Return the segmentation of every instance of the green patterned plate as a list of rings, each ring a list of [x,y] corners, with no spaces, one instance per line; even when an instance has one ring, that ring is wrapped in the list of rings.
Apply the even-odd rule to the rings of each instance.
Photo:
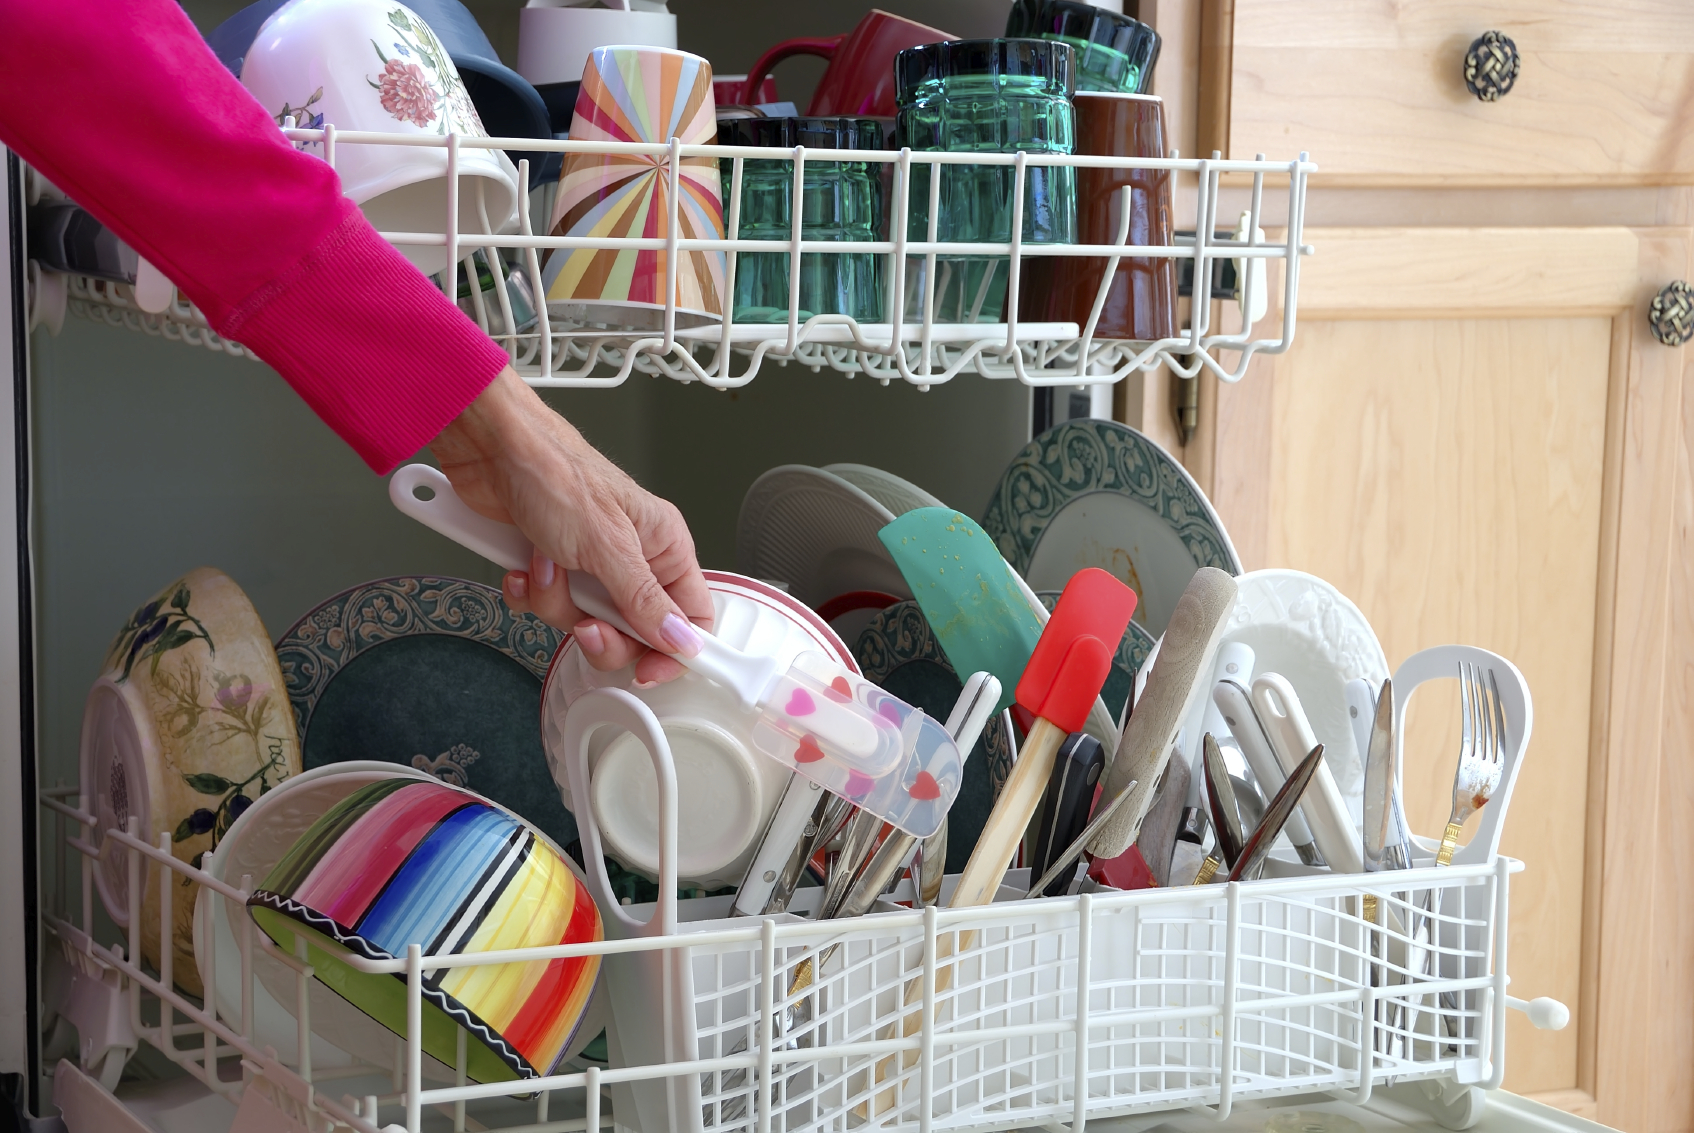
[[[916,601],[903,601],[877,613],[855,643],[854,654],[865,676],[937,720],[947,720],[962,689],[962,683],[951,666]],[[963,785],[948,814],[947,873],[962,871],[985,824],[994,801],[1011,770],[1014,753],[1001,721],[992,719],[966,761]]]
[[[1039,436],[1016,455],[1003,474],[983,518],[983,529],[994,538],[1004,558],[1037,590],[1060,591],[1077,570],[1096,566],[1127,582],[1140,597],[1134,621],[1158,638],[1193,573],[1201,566],[1213,566],[1238,575],[1243,569],[1217,514],[1187,471],[1144,434],[1116,422],[1087,419],[1066,422]]]
[[[369,582],[332,597],[304,615],[278,641],[277,652],[300,735],[303,766],[307,769],[354,760],[380,760],[412,767],[484,795],[529,820],[562,847],[576,840],[576,826],[552,779],[541,741],[540,704],[544,672],[565,635],[530,615],[516,615],[506,607],[498,590],[471,581],[431,577],[398,577]]]

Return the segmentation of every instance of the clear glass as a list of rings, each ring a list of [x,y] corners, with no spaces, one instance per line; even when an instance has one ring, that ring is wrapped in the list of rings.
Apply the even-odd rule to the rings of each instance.
[[[1065,84],[1046,75],[965,74],[934,78],[916,85],[911,101],[900,106],[898,124],[900,143],[918,151],[1073,153],[1074,117]],[[939,167],[938,241],[1007,242],[1012,236],[1015,169],[1010,166],[947,165]],[[1007,256],[937,256],[934,322],[1001,322],[1010,267]],[[1028,167],[1021,237],[1028,243],[1075,243],[1075,172],[1073,168]],[[909,239],[928,240],[931,167],[913,164],[909,202]],[[912,256],[907,267],[905,304],[907,318],[923,318],[925,259]]]
[[[801,195],[802,239],[826,241],[876,241],[881,211],[880,168],[865,162],[805,162]],[[880,322],[883,308],[883,258],[870,253],[807,253],[800,258],[799,320],[818,314],[845,314],[864,322]],[[792,234],[793,161],[747,159],[743,166],[740,239],[777,241],[786,246]],[[789,319],[791,258],[786,249],[780,252],[739,253],[736,260],[733,309],[736,322],[765,323],[785,322]],[[732,160],[721,163],[726,198],[734,169]]]

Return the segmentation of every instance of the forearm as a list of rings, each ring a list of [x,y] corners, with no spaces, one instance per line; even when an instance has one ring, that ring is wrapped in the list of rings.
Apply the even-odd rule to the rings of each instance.
[[[0,0],[0,138],[172,279],[221,333],[246,345],[280,372],[324,420],[376,470],[384,472],[436,436],[506,364],[506,356],[366,224],[327,164],[285,142],[271,117],[218,62],[174,0]]]

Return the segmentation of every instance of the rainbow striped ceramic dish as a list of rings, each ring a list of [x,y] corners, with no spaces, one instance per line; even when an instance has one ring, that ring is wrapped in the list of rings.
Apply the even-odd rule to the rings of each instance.
[[[403,957],[414,942],[429,956],[599,941],[604,937],[599,913],[581,878],[551,844],[516,817],[468,791],[415,777],[399,776],[364,786],[327,811],[297,842],[248,901],[255,922],[284,950],[293,955],[296,937],[303,938],[317,978],[395,1033],[405,1032],[405,976],[360,973],[338,958],[342,949],[373,960]],[[466,1075],[479,1083],[545,1076],[568,1046],[592,994],[600,963],[592,956],[440,970],[424,973],[424,1050],[451,1068],[456,1062],[457,1030],[468,1032]]]

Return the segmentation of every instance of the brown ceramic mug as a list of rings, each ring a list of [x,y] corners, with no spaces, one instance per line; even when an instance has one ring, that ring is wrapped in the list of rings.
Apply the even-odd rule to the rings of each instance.
[[[1171,174],[1167,169],[1081,168],[1077,170],[1077,242],[1100,245],[1117,243],[1125,186],[1131,190],[1128,245],[1159,246],[1172,244]],[[1176,264],[1171,258],[1124,257],[1118,261],[1094,335],[1096,339],[1154,340],[1175,335]],[[1162,102],[1156,96],[1077,91],[1074,101],[1077,155],[1157,158],[1166,156]],[[1074,322],[1085,328],[1109,260],[1089,257],[1034,257],[1024,260],[1020,288],[1019,318],[1028,321]]]

